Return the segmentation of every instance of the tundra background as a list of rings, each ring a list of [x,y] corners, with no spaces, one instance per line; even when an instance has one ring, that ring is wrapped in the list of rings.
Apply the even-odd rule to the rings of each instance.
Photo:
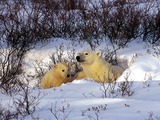
[[[32,0],[18,0],[12,1],[8,0],[4,0],[0,2],[0,105],[0,117],[2,120],[15,119],[40,119],[71,120],[73,119],[84,120],[88,119],[93,120],[103,120],[109,119],[114,120],[118,119],[129,120],[135,119],[160,120],[159,111],[159,96],[158,92],[160,88],[160,61],[160,48],[159,44],[160,40],[160,11],[159,0],[135,0],[131,1],[121,0],[65,0],[67,1],[47,0],[40,1]],[[73,62],[77,53],[86,49],[95,50],[101,50],[105,59],[114,65],[118,57],[126,59],[130,66],[116,82],[112,84],[99,84],[90,79],[84,79],[80,81],[73,81],[72,83],[64,84],[59,87],[44,90],[39,88],[39,84],[42,77],[51,67],[54,64],[66,59]]]

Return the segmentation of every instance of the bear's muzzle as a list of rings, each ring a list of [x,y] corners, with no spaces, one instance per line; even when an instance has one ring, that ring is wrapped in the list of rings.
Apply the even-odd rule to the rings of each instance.
[[[84,62],[84,60],[79,56],[76,57],[77,62]]]

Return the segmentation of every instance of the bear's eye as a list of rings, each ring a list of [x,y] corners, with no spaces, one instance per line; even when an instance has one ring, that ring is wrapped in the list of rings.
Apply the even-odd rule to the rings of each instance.
[[[62,70],[63,73],[65,70]]]
[[[85,55],[88,55],[88,53],[85,53]]]

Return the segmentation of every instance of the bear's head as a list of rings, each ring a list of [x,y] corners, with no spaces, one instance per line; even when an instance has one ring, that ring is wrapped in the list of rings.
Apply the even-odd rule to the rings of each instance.
[[[56,63],[53,67],[55,72],[58,72],[56,73],[60,75],[62,79],[68,79],[69,80],[71,76],[70,75],[69,68],[68,64],[64,63],[58,63],[57,65]]]
[[[94,62],[100,58],[101,58],[101,54],[102,56],[101,51],[97,52],[93,51],[85,51],[87,52],[82,52],[78,53],[78,55],[76,57],[77,62],[81,62],[79,63],[84,64],[90,65],[94,63]]]

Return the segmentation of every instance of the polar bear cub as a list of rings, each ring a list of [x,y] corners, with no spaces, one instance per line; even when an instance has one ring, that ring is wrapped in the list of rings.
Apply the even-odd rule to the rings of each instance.
[[[88,51],[79,53],[78,54],[76,57],[76,60],[80,63],[87,78],[92,78],[97,82],[111,82],[116,81],[117,78],[121,75],[124,70],[121,67],[117,66],[113,66],[103,59],[102,60],[102,55],[101,51],[97,52],[93,51]]]
[[[41,85],[39,85],[43,88],[48,88],[55,87],[59,86],[64,83],[71,82],[72,80],[71,76],[70,76],[68,64],[64,63],[59,63],[55,65],[54,65],[52,69],[44,75],[43,80],[42,78]]]

